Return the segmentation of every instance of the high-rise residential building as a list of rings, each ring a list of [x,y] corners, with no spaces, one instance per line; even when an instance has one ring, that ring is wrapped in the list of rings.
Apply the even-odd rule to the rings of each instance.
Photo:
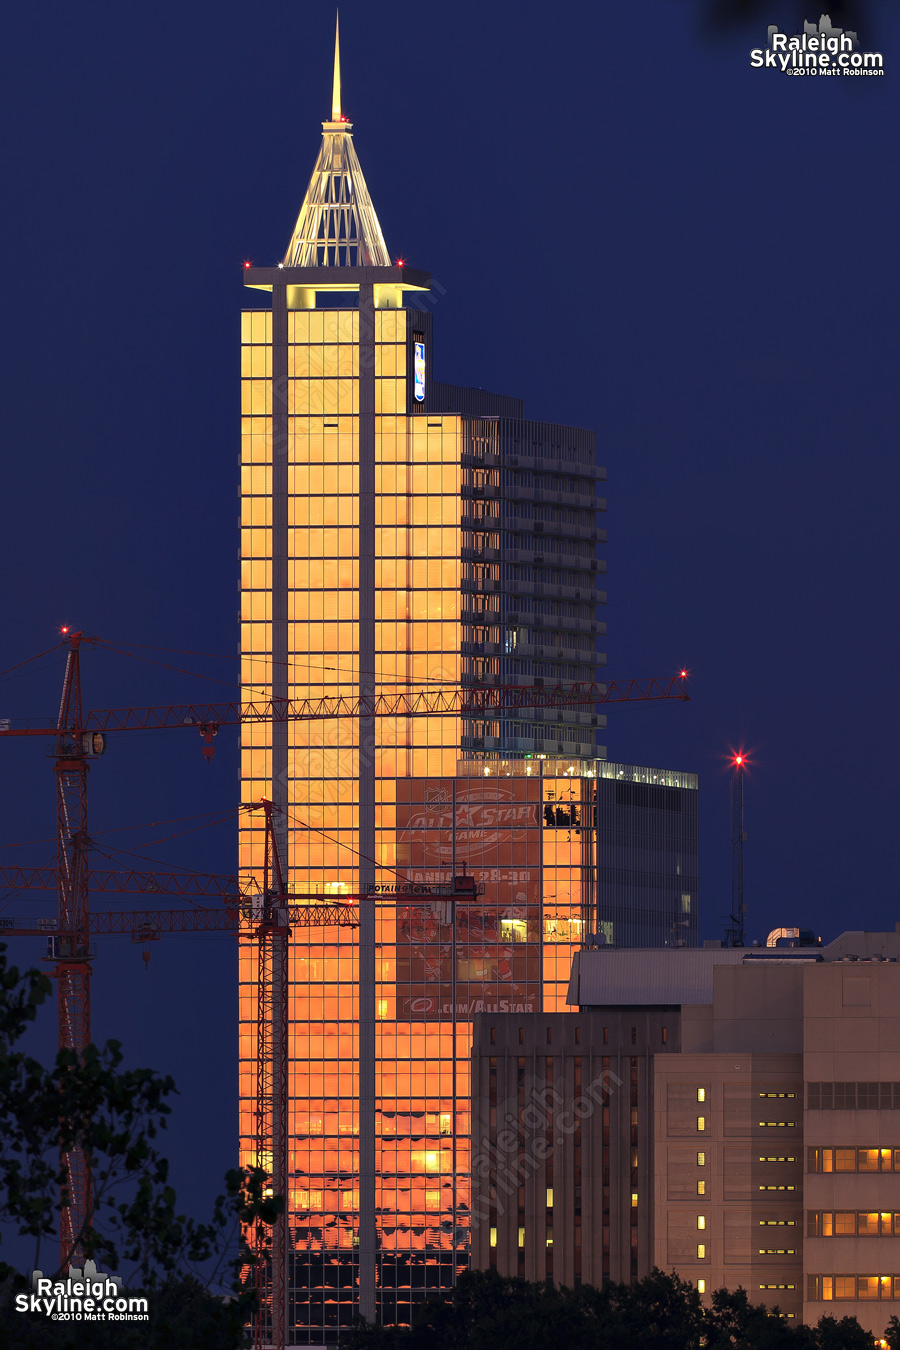
[[[693,1281],[707,1303],[716,1288],[745,1288],[753,1302],[777,1306],[788,1321],[814,1323],[823,1315],[852,1315],[878,1336],[900,1307],[900,1154],[896,1124],[900,1110],[900,931],[845,933],[827,946],[581,951],[574,962],[569,997],[576,1010],[561,1014],[483,1012],[474,1018],[471,1235],[474,1265],[570,1285],[644,1277],[655,1266]]]
[[[468,1094],[471,1017],[479,1010],[563,1008],[572,954],[597,923],[597,795],[611,769],[597,740],[605,721],[594,710],[527,709],[478,720],[457,715],[365,716],[244,726],[241,756],[242,802],[271,799],[292,889],[324,895],[364,892],[358,934],[324,928],[297,930],[290,943],[287,1343],[320,1345],[361,1312],[387,1322],[407,1322],[416,1299],[452,1284],[469,1259]],[[285,258],[273,268],[247,266],[245,280],[259,300],[242,314],[242,682],[245,697],[287,701],[332,694],[356,699],[384,693],[597,680],[602,670],[597,512],[602,509],[592,432],[526,420],[521,401],[433,380],[428,275],[390,258],[343,112],[337,48],[332,113]],[[255,958],[249,941],[240,955],[242,1157],[254,1163]],[[259,878],[264,854],[263,819],[247,811],[240,834],[240,866]],[[476,878],[478,903],[455,905],[440,896],[461,871]],[[404,891],[430,888],[434,898],[403,899]]]

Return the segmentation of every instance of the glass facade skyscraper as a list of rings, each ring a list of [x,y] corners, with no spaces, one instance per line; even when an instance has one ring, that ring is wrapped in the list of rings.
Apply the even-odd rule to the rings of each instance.
[[[489,719],[434,715],[261,723],[242,728],[242,802],[272,801],[292,890],[320,894],[373,893],[360,907],[360,929],[298,928],[290,943],[287,1343],[323,1344],[360,1311],[385,1322],[407,1322],[417,1299],[452,1284],[469,1259],[469,1060],[475,1011],[564,1010],[571,955],[597,920],[596,814],[604,748],[597,741],[605,720],[591,711],[525,710]],[[592,432],[527,421],[519,400],[441,384],[431,377],[431,313],[414,305],[428,295],[428,276],[390,261],[340,103],[337,68],[334,103],[318,160],[283,264],[245,271],[260,303],[242,313],[241,652],[244,696],[280,699],[596,679],[602,669],[597,479]],[[257,1163],[255,1138],[256,958],[249,938],[241,950],[241,1138],[244,1163]],[[259,879],[265,854],[263,820],[247,812],[240,835],[240,869]],[[404,888],[446,888],[462,872],[474,877],[481,893],[472,902],[404,898]]]

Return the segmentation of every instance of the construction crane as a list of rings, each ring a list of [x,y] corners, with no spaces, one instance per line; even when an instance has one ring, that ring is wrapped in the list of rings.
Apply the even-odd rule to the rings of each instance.
[[[58,918],[50,943],[58,987],[59,1045],[80,1056],[90,1040],[91,932],[103,931],[97,924],[123,923],[124,915],[90,916],[89,890],[150,890],[181,894],[176,876],[92,871],[88,865],[87,776],[90,762],[105,754],[107,732],[194,727],[200,733],[204,758],[211,761],[219,727],[251,723],[342,718],[448,716],[479,718],[527,708],[557,708],[677,699],[686,702],[685,671],[666,679],[545,686],[492,685],[404,691],[355,697],[339,695],[293,701],[269,699],[83,711],[80,662],[81,644],[103,645],[100,639],[64,629],[62,644],[68,648],[59,712],[55,725],[13,727],[9,720],[0,721],[0,738],[50,736],[56,739],[57,866]],[[286,905],[285,872],[276,847],[270,804],[262,803],[267,816],[262,913],[256,924],[260,965],[260,1009],[258,1070],[266,1085],[257,1094],[258,1128],[274,1141],[271,1150],[259,1147],[258,1158],[281,1156],[280,1137],[286,1129],[286,1067],[280,1067],[281,1019],[287,993],[285,944],[297,905]],[[60,1233],[60,1263],[79,1258],[77,1239],[91,1213],[91,1181],[83,1152],[77,1145],[62,1155],[64,1181]],[[193,912],[192,928],[166,931],[220,931],[239,921],[240,905],[220,911]],[[50,876],[50,869],[6,869],[20,888]],[[179,922],[164,912],[144,913],[144,935]],[[272,1333],[284,1321],[285,1303],[280,1287],[271,1289]],[[285,1260],[276,1260],[273,1246],[273,1279],[284,1281]],[[471,898],[471,890],[465,885],[459,898]],[[25,927],[5,930],[10,933],[34,931]],[[320,922],[334,922],[320,911]],[[234,891],[218,896],[227,901]]]
[[[257,1038],[255,1108],[255,1164],[267,1172],[266,1191],[286,1198],[289,1174],[288,1100],[289,941],[292,928],[316,926],[359,927],[357,906],[376,897],[359,892],[324,898],[318,893],[293,891],[287,886],[273,823],[273,803],[261,801],[265,819],[265,855],[262,890],[250,890],[236,878],[203,874],[144,873],[135,871],[87,873],[89,883],[96,877],[106,891],[133,890],[221,896],[221,906],[162,910],[94,911],[89,914],[89,934],[130,934],[133,941],[149,944],[165,933],[230,932],[254,937],[257,948]],[[250,1233],[257,1301],[252,1327],[254,1347],[284,1346],[288,1312],[288,1204],[270,1227],[259,1220]],[[410,886],[401,893],[405,905],[420,899],[431,903],[438,892],[444,901],[474,901],[479,893],[473,876],[455,876],[452,886]],[[51,959],[59,959],[60,934],[53,919],[0,917],[0,935],[48,937]],[[0,868],[0,885],[49,890],[57,885],[56,868]],[[60,1239],[70,1245],[60,1259],[71,1258],[71,1226]]]
[[[106,734],[111,731],[156,730],[195,727],[202,737],[204,758],[211,760],[214,755],[214,739],[221,727],[248,723],[378,717],[454,716],[471,719],[514,712],[523,708],[568,709],[584,706],[667,700],[688,701],[685,670],[664,679],[559,684],[452,686],[366,695],[331,695],[298,700],[263,699],[94,710],[82,715],[77,657],[82,642],[104,646],[101,639],[77,633],[66,633],[77,686],[77,704],[71,699],[65,710],[69,716],[78,711],[78,727],[72,730],[73,737],[80,737],[86,757],[104,753]],[[26,737],[58,735],[61,724],[14,727],[6,718],[0,722],[0,737]]]

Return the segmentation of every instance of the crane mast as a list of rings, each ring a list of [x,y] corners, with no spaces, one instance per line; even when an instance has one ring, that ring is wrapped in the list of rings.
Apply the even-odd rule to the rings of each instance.
[[[83,738],[79,632],[70,635],[57,727],[56,765],[58,933],[50,949],[58,991],[59,1046],[80,1058],[91,1038],[90,1013],[91,962],[87,868],[87,753]],[[60,1151],[61,1174],[60,1268],[68,1264],[83,1265],[82,1233],[90,1222],[92,1207],[91,1176],[83,1148],[76,1142]]]
[[[268,1173],[267,1192],[284,1198],[284,1205],[269,1231],[261,1219],[256,1222],[253,1238],[258,1303],[254,1316],[253,1345],[286,1346],[288,1280],[287,1276],[288,1094],[288,966],[290,934],[287,887],[273,823],[273,802],[262,800],[265,817],[265,855],[259,920],[255,929],[257,948],[257,1019],[256,1166]]]

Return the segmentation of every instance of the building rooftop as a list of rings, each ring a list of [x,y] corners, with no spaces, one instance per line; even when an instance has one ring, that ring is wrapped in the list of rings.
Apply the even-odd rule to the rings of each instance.
[[[791,948],[782,947],[626,948],[604,947],[580,950],[574,957],[566,1001],[573,1007],[610,1006],[670,1006],[713,1002],[713,971],[719,965],[792,964],[807,962],[900,961],[900,924],[891,932],[848,930],[826,945]]]

